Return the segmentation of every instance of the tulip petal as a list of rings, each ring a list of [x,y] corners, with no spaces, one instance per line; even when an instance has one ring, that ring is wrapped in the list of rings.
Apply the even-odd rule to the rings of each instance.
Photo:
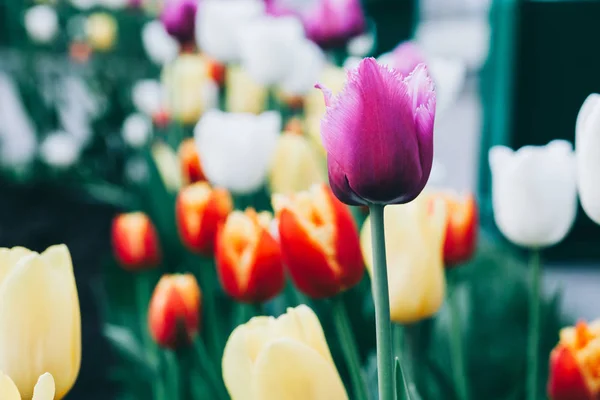
[[[0,371],[0,397],[4,400],[22,400],[18,389],[15,384],[8,375],[5,374]]]
[[[34,385],[41,374],[49,371],[56,379],[57,398],[63,398],[74,383],[79,370],[81,351],[80,318],[76,287],[70,257],[65,246],[53,246],[40,256],[34,255],[21,260],[4,280],[0,286],[0,326],[12,328],[0,330],[0,369],[9,374],[25,398],[32,398]]]
[[[257,359],[255,369],[255,398],[263,400],[341,400],[348,399],[344,386],[337,372],[330,363],[323,360],[317,352],[309,347],[287,338],[283,338],[270,342]]]
[[[586,214],[595,222],[600,224],[600,189],[597,183],[598,174],[600,169],[600,95],[596,94],[590,94],[582,106],[577,118],[576,129],[576,152],[577,174],[577,182],[582,206]]]
[[[53,400],[55,395],[55,383],[52,375],[48,373],[45,373],[41,376],[40,376],[35,386],[32,400]]]
[[[410,203],[400,206],[387,206],[384,213],[391,317],[393,321],[401,323],[412,323],[433,315],[441,306],[444,298],[445,286],[443,267],[443,248],[446,225],[446,205],[438,199],[430,205],[423,196]],[[372,274],[373,263],[372,259],[373,255],[370,218],[365,221],[361,234],[361,245],[367,270]]]
[[[23,258],[34,253],[30,250],[23,247],[15,247],[10,249],[6,248],[0,248],[0,286],[4,279],[12,270],[18,261]]]

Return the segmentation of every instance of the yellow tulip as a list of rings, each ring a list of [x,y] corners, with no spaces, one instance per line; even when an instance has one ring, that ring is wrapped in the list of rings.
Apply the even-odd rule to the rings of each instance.
[[[55,385],[57,400],[65,396],[74,384],[80,368],[81,352],[81,331],[80,312],[77,291],[69,249],[64,245],[56,245],[39,254],[18,246],[12,249],[0,248],[0,370],[7,376],[0,376],[0,399],[19,399],[18,392],[25,399],[52,399]]]
[[[88,17],[86,24],[86,29],[88,41],[92,48],[101,51],[107,51],[112,49],[117,33],[117,23],[111,15],[106,13],[94,13]]]
[[[270,185],[272,193],[286,194],[290,194],[309,189],[313,184],[325,182],[325,167],[320,159],[320,154],[316,152],[312,144],[303,136],[299,134],[291,132],[286,132],[279,137],[277,146],[275,151],[270,173]]]
[[[323,94],[318,90],[311,90],[304,99],[304,104],[306,119],[306,130],[309,136],[320,149],[324,152],[321,138],[320,129],[321,120],[325,114],[326,110]],[[344,69],[333,65],[328,65],[323,71],[319,83],[330,89],[336,95],[343,90],[346,81],[347,75]]]
[[[52,375],[48,373],[45,373],[40,376],[33,390],[33,395],[32,400],[53,400],[55,395],[55,383]],[[0,398],[3,400],[21,400],[21,396],[17,387],[10,377],[0,372]]]
[[[210,78],[207,61],[204,57],[198,54],[187,54],[182,54],[170,65],[164,68],[162,75],[162,81],[165,88],[168,113],[175,119],[187,124],[195,124],[206,109],[218,106],[218,101],[219,89],[217,83]]]
[[[248,74],[245,70],[238,66],[232,66],[227,69],[226,76],[227,99],[226,100],[226,110],[230,112],[259,114],[265,109],[268,93],[267,88],[255,82]]]
[[[170,147],[166,144],[161,142],[156,142],[151,149],[152,156],[157,169],[165,187],[170,192],[177,193],[183,185],[183,175],[182,171],[179,167],[179,161],[177,153]]]
[[[224,381],[232,400],[347,400],[348,397],[331,355],[320,323],[314,312],[307,306],[301,305],[295,308],[289,308],[287,313],[277,318],[263,316],[252,318],[248,323],[238,326],[232,333],[226,345],[222,362]]]
[[[388,206],[384,210],[387,262],[391,317],[392,321],[399,323],[411,323],[430,317],[438,311],[443,302],[445,290],[445,281],[443,259],[443,249],[446,226],[446,206],[441,199],[429,199],[425,193],[409,204]],[[361,245],[365,263],[370,274],[372,274],[372,250],[370,218],[366,219],[361,234]]]

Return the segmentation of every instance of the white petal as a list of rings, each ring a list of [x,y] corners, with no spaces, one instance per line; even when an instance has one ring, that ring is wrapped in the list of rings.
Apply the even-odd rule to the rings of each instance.
[[[447,109],[453,104],[463,88],[467,70],[465,63],[457,59],[433,58],[428,64],[428,68],[436,87],[436,115],[440,114]]]
[[[55,383],[52,375],[48,373],[44,373],[44,374],[40,376],[35,386],[32,400],[53,400],[55,396]]]
[[[150,119],[144,115],[139,113],[134,113],[126,118],[122,127],[122,135],[125,142],[134,148],[138,148],[144,146],[149,140],[152,130],[152,123]]]
[[[48,43],[55,37],[58,31],[58,18],[55,9],[48,5],[37,5],[27,10],[25,14],[25,27],[29,36],[35,41],[41,43]]]
[[[40,157],[48,165],[58,168],[67,168],[74,164],[79,158],[81,151],[81,144],[71,135],[65,132],[55,132],[50,134],[45,138],[40,147]]]
[[[585,101],[579,112],[576,125],[576,148],[577,182],[582,206],[587,215],[595,222],[600,224],[600,185],[598,185],[598,178],[600,175],[600,95],[596,94],[591,94]]]
[[[367,33],[362,35],[361,35],[354,38],[349,41],[347,47],[348,52],[351,56],[360,58],[368,56],[372,52],[375,42],[375,36],[371,33]]]
[[[132,90],[132,100],[136,108],[141,112],[149,116],[152,116],[161,109],[164,103],[164,92],[162,84],[155,80],[141,80],[135,84]]]
[[[158,65],[164,65],[174,60],[179,53],[180,47],[178,42],[167,33],[162,22],[155,20],[144,25],[142,32],[142,41],[146,52],[151,60]]]
[[[344,69],[349,70],[353,70],[357,68],[359,64],[362,60],[362,58],[358,57],[348,57],[345,61],[343,67]]]
[[[292,64],[285,77],[281,83],[281,87],[286,93],[294,95],[305,95],[309,90],[313,90],[315,85],[322,74],[326,62],[325,57],[321,49],[314,42],[307,40],[303,40],[298,43],[292,55]]]
[[[202,11],[197,13],[196,30],[196,42],[201,49],[208,55],[222,62],[232,62],[239,59],[239,31],[245,23],[264,14],[265,10],[265,6],[263,0],[230,0],[226,2],[219,0],[204,0],[202,3]]]

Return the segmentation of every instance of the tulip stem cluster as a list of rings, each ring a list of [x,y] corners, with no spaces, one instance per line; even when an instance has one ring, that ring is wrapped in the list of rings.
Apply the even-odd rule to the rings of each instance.
[[[530,257],[531,279],[531,283],[530,298],[529,302],[530,306],[530,322],[528,336],[528,364],[527,387],[527,400],[537,400],[538,378],[538,360],[540,320],[540,297],[541,271],[540,249],[532,249]]]
[[[461,322],[461,318],[458,294],[457,290],[457,276],[456,271],[450,271],[448,275],[450,287],[452,291],[449,296],[449,305],[451,316],[450,320],[451,326],[450,332],[451,336],[451,349],[452,355],[454,384],[457,392],[457,399],[462,400],[468,400],[468,392],[467,377],[464,362],[464,356],[462,340]]]
[[[375,308],[378,373],[379,395],[379,400],[393,400],[395,395],[392,353],[390,313],[387,269],[384,224],[384,205],[369,204],[372,232],[373,262],[372,289]]]
[[[361,363],[357,345],[355,340],[343,297],[340,295],[332,300],[333,318],[336,330],[339,338],[351,379],[355,399],[360,400],[368,400],[367,390],[366,392],[365,382],[361,372]]]
[[[194,342],[194,348],[202,370],[203,370],[203,375],[207,377],[212,387],[214,393],[218,394],[217,399],[222,400],[227,399],[227,395],[223,386],[222,380],[216,372],[217,370],[214,366],[210,359],[205,347],[201,340],[198,337]]]

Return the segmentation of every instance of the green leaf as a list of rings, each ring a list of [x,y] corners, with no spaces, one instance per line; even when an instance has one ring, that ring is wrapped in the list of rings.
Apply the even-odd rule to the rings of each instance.
[[[143,349],[130,331],[124,328],[118,326],[107,324],[104,328],[103,332],[105,337],[111,342],[123,357],[140,368],[140,371],[150,379],[153,379],[158,367],[156,360],[153,360],[145,354]]]
[[[412,400],[411,396],[408,390],[405,378],[402,369],[400,361],[398,357],[396,357],[395,362],[395,382],[396,396],[396,400]]]

